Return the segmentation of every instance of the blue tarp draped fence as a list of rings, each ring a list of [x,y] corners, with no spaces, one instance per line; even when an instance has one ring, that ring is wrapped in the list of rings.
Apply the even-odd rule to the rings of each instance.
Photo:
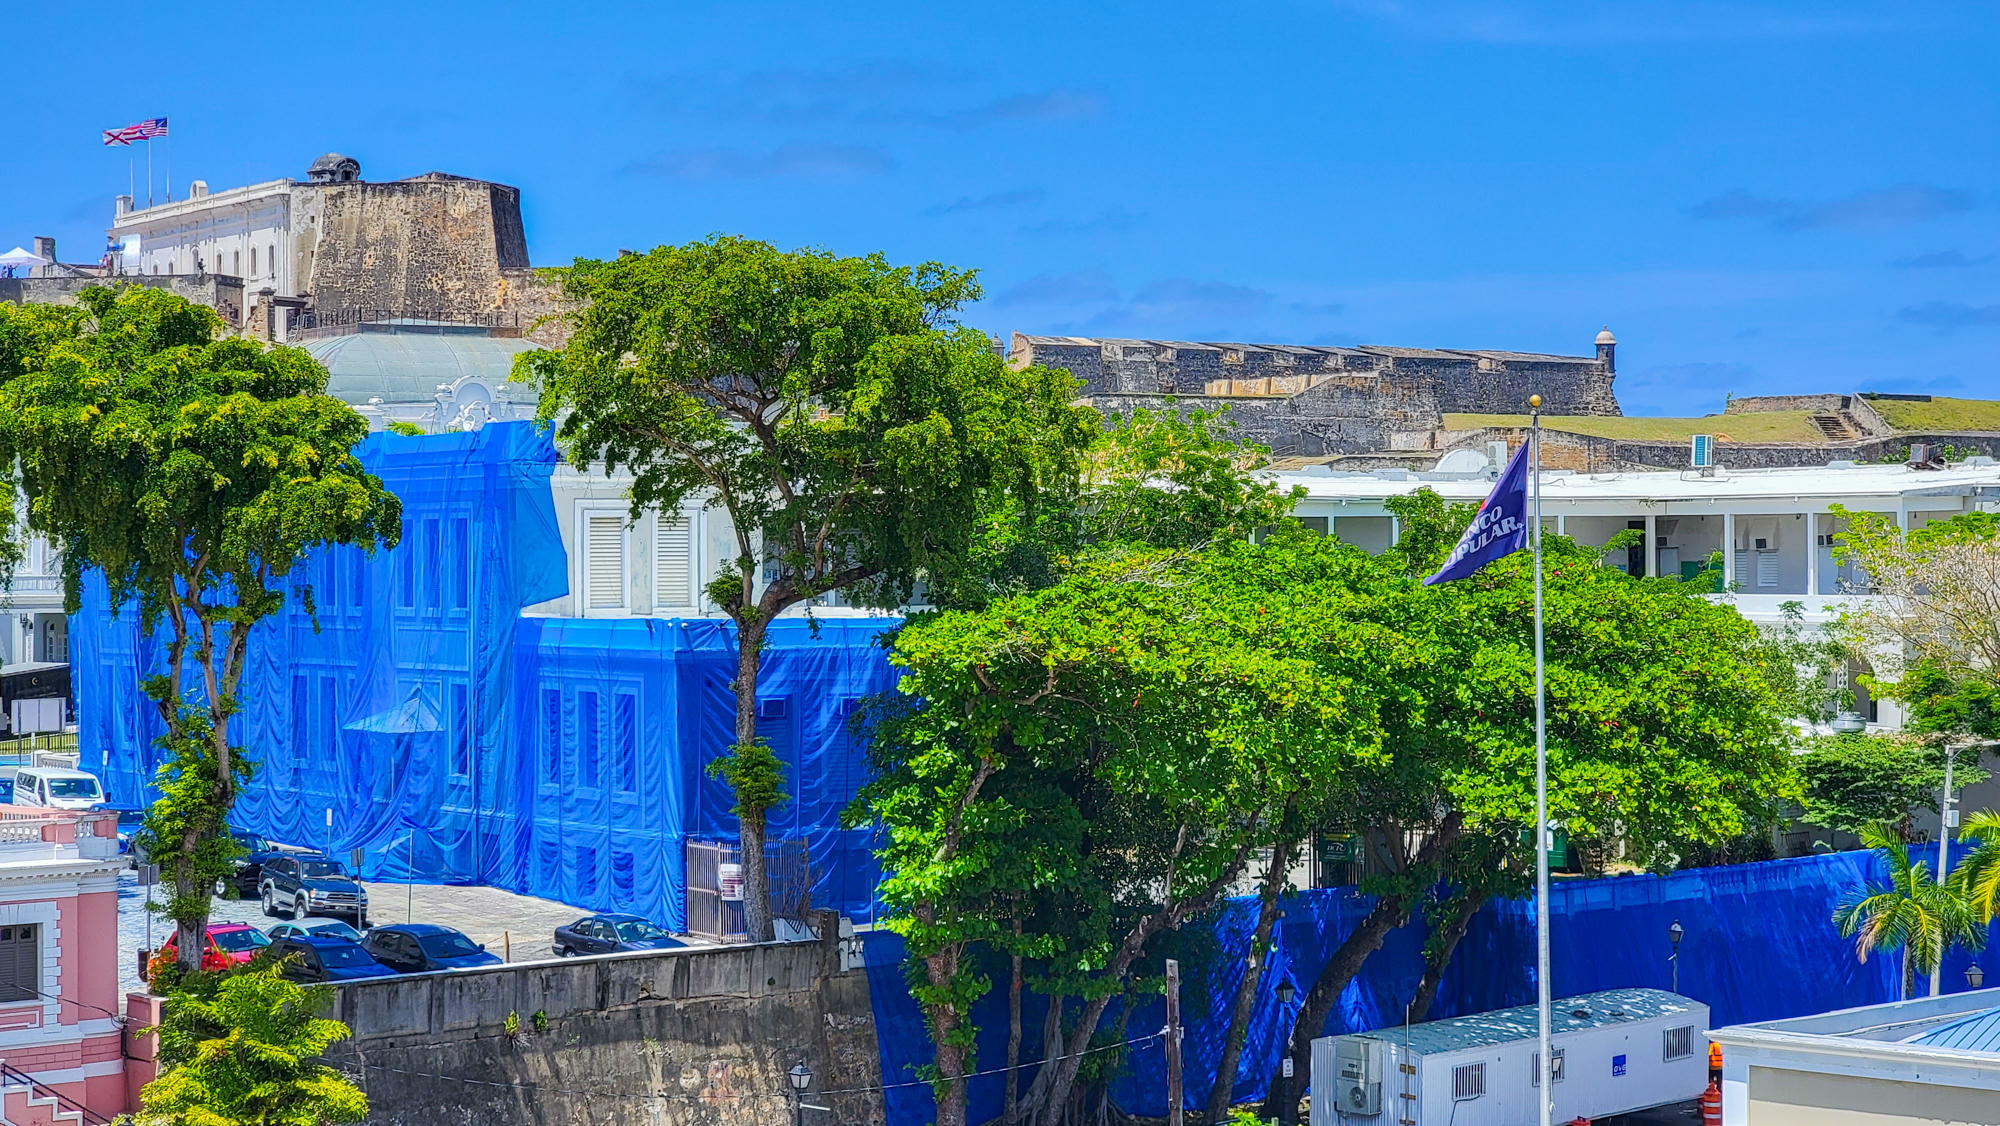
[[[1679,960],[1679,991],[1709,1005],[1714,1026],[1806,1014],[1896,999],[1901,966],[1895,954],[1858,963],[1851,940],[1841,939],[1829,922],[1836,899],[1852,885],[1886,877],[1880,854],[1856,852],[1645,876],[1557,882],[1551,894],[1553,991],[1559,997],[1618,987],[1671,987],[1668,929],[1677,920],[1686,929]],[[1324,889],[1287,897],[1269,969],[1260,984],[1236,1086],[1237,1099],[1262,1099],[1283,1055],[1285,1027],[1325,961],[1365,915],[1372,901],[1347,889]],[[1431,1020],[1534,1002],[1532,902],[1491,902],[1475,917],[1440,985]],[[864,936],[885,1084],[891,1124],[932,1122],[935,1107],[928,1086],[908,1082],[932,1057],[922,1015],[906,984],[901,938],[878,930]],[[1214,1077],[1256,915],[1254,898],[1227,901],[1210,922],[1220,947],[1210,964],[1195,967],[1183,990],[1187,1107],[1203,1107]],[[1425,926],[1419,919],[1392,933],[1342,995],[1324,1030],[1296,1035],[1301,1053],[1311,1037],[1399,1025],[1421,975]],[[1160,1118],[1166,1113],[1164,1056],[1157,1038],[1134,1049],[1127,1072],[1112,1086],[1112,1100],[1129,1113]],[[1008,1032],[1004,967],[995,967],[992,989],[973,1010],[979,1031],[975,1070],[1003,1069]],[[1001,1114],[1005,1075],[992,1073],[970,1082],[971,1122],[986,1122]],[[1139,1006],[1127,1022],[1127,1038],[1148,1037],[1165,1026],[1163,1007],[1157,998]],[[1037,1057],[1044,1001],[1031,993],[1024,1004],[1024,1059]],[[1961,991],[1972,955],[1956,949],[1944,963],[1944,988]],[[1275,989],[1286,978],[1300,987],[1289,1012],[1281,1012]],[[1989,975],[2000,969],[2000,952],[1979,957]],[[1118,1017],[1114,1009],[1099,1026],[1108,1031]],[[1036,1072],[1022,1072],[1022,1091]]]
[[[356,453],[403,503],[402,543],[371,558],[351,547],[313,552],[292,577],[313,590],[317,622],[299,597],[253,631],[233,739],[259,763],[259,776],[238,804],[234,824],[284,842],[364,852],[363,874],[372,879],[488,884],[598,910],[635,911],[677,929],[685,927],[685,844],[692,839],[734,840],[738,832],[728,789],[703,771],[733,740],[734,625],[722,620],[523,618],[521,610],[565,593],[569,572],[549,485],[556,452],[531,425],[511,422],[468,433],[412,438],[375,434]],[[891,620],[840,618],[772,624],[759,685],[760,730],[786,765],[792,799],[770,815],[770,839],[807,842],[815,905],[867,916],[877,879],[866,832],[840,830],[839,815],[862,781],[859,750],[849,746],[845,721],[857,701],[893,683],[876,638]],[[113,613],[101,577],[91,583],[70,628],[83,756],[116,801],[150,800],[161,722],[137,688],[141,676],[164,668],[164,637],[143,638],[132,606]]]

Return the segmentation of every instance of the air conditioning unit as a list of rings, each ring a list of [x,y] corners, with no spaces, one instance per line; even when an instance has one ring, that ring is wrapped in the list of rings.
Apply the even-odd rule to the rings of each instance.
[[[1691,439],[1691,467],[1698,469],[1714,468],[1714,436],[1696,433]]]

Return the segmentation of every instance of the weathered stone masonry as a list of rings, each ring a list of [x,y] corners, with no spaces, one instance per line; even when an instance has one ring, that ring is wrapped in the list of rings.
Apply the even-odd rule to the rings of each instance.
[[[1596,356],[1561,356],[1499,351],[1455,351],[1364,346],[1355,348],[1075,338],[1014,334],[1009,351],[1010,363],[1064,368],[1083,383],[1079,396],[1102,410],[1228,408],[1245,435],[1282,455],[1311,456],[1384,450],[1433,448],[1445,413],[1520,413],[1531,394],[1540,394],[1549,414],[1614,415],[1621,413],[1613,389],[1615,343],[1608,332],[1600,335]]]
[[[296,269],[316,309],[362,308],[425,310],[477,315],[502,307],[507,289],[519,287],[517,279],[503,285],[503,272],[526,271],[528,258],[520,211],[518,188],[434,172],[402,181],[304,184],[293,188]]]
[[[370,1126],[762,1126],[791,1120],[785,1071],[804,1060],[815,1073],[810,1101],[832,1109],[810,1119],[823,1126],[853,1126],[884,1121],[879,1052],[865,971],[842,972],[834,939],[824,941],[689,949],[540,962],[347,983],[338,987],[334,1015],[350,1025],[354,1036],[329,1048],[328,1058],[359,1079],[371,1101]]]

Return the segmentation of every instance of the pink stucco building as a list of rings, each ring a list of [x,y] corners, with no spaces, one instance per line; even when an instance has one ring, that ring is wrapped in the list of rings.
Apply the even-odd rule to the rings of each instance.
[[[73,812],[0,805],[0,1122],[10,1126],[49,1126],[106,1120],[131,1108],[135,1087],[127,1073],[119,991],[117,881],[125,862],[118,852],[115,813]]]

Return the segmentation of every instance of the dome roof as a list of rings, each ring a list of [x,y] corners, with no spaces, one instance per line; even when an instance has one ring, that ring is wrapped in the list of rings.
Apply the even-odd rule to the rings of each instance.
[[[1594,342],[1598,345],[1616,344],[1615,338],[1609,329],[1607,324],[1597,336]]]
[[[459,332],[361,332],[306,341],[299,345],[329,370],[328,394],[356,406],[366,405],[371,398],[380,398],[385,405],[435,402],[439,384],[450,385],[469,376],[484,384],[494,402],[533,402],[533,391],[524,384],[507,384],[515,355],[539,347],[529,340]]]
[[[350,182],[358,179],[360,166],[356,159],[337,153],[327,153],[316,159],[308,169],[308,181],[316,183],[337,182]]]

